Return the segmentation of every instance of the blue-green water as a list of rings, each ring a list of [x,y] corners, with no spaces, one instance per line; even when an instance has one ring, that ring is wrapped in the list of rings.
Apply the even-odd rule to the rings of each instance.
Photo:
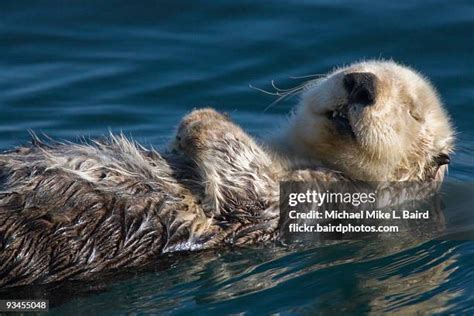
[[[279,126],[296,100],[284,101],[264,112],[274,98],[249,88],[249,84],[268,89],[273,78],[283,86],[295,84],[291,76],[323,73],[336,66],[367,58],[391,58],[410,65],[430,77],[439,90],[459,132],[456,154],[450,169],[449,180],[467,183],[474,181],[474,114],[474,3],[470,1],[304,1],[168,1],[1,1],[0,6],[0,150],[28,141],[27,128],[56,137],[73,140],[79,136],[98,136],[108,132],[122,130],[145,144],[164,145],[170,139],[174,126],[185,113],[195,107],[210,106],[226,111],[251,134],[261,136]],[[174,259],[156,269],[92,284],[73,284],[52,292],[34,289],[34,296],[47,296],[57,314],[174,313],[200,312],[207,314],[240,313],[376,313],[384,312],[413,313],[474,313],[474,241],[411,240],[393,244],[360,242],[308,247],[301,249],[277,247],[221,251]],[[473,204],[449,188],[445,194],[448,226],[470,222]],[[474,225],[463,225],[463,231],[474,232]]]

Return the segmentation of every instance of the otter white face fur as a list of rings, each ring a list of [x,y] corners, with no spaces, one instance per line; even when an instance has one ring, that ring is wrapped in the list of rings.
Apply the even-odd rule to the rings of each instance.
[[[390,61],[366,61],[335,70],[324,77],[310,82],[306,85],[300,102],[284,134],[277,142],[282,142],[284,150],[290,151],[293,156],[317,160],[330,167],[343,172],[354,179],[370,181],[407,181],[442,180],[453,148],[453,132],[450,121],[434,88],[425,78],[413,70]]]

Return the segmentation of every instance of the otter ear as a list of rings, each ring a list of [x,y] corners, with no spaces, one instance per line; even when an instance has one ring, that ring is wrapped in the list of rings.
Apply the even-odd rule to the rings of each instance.
[[[444,153],[441,153],[435,157],[434,160],[438,166],[440,166],[445,165],[450,163],[450,157],[449,155]]]

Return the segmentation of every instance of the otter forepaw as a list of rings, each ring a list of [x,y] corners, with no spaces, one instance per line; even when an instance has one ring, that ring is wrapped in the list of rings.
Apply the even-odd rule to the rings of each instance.
[[[224,114],[222,114],[210,108],[195,110],[183,118],[177,130],[175,139],[172,148],[190,155],[197,154],[197,152],[214,144],[222,130],[222,123],[229,123],[229,118]]]

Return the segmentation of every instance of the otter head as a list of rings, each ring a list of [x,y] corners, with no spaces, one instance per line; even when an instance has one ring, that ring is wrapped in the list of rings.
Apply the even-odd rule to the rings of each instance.
[[[442,180],[453,148],[453,132],[450,121],[435,90],[427,80],[413,70],[390,61],[367,61],[336,70],[324,77],[307,83],[300,103],[296,110],[290,125],[291,142],[297,154],[309,158],[316,159],[335,169],[340,170],[355,179],[370,181],[411,181]]]

